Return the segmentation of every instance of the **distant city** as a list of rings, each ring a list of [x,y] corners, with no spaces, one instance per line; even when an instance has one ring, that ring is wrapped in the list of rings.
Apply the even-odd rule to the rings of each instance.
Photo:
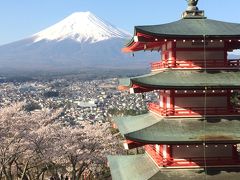
[[[153,92],[144,94],[144,96],[140,94],[131,94],[117,90],[118,82],[118,78],[112,78],[101,80],[80,80],[76,77],[72,79],[61,77],[52,80],[31,80],[23,82],[2,82],[0,85],[0,106],[2,107],[10,105],[15,102],[24,101],[26,102],[26,110],[31,111],[36,111],[43,108],[48,108],[53,109],[60,108],[64,108],[64,113],[61,114],[60,120],[67,124],[72,125],[79,121],[104,122],[113,116],[121,114],[128,115],[135,115],[142,114],[147,112],[146,103],[148,101],[154,101],[158,95]]]

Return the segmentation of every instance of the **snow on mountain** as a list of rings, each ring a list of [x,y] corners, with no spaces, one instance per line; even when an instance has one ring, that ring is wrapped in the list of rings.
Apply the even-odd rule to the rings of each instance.
[[[99,41],[106,40],[112,38],[121,38],[125,39],[130,37],[131,35],[115,27],[109,23],[96,16],[90,12],[76,12],[78,13],[74,13],[58,23],[38,33],[33,35],[34,42],[37,42],[43,40],[52,40],[61,41],[65,39],[70,39],[75,40],[79,42],[85,42],[94,43]]]
[[[131,54],[126,54],[120,51],[130,39],[131,35],[105,21],[89,12],[78,12],[73,14],[52,26],[35,34],[28,38],[15,42],[1,46],[0,47],[0,72],[4,71],[8,69],[24,71],[53,71],[57,72],[79,70],[84,70],[90,68],[100,68],[111,69],[118,68],[125,69],[146,68],[149,64],[149,62],[155,61],[159,58],[159,54],[154,56],[147,54],[146,52],[139,55],[135,54],[135,57],[131,57]]]

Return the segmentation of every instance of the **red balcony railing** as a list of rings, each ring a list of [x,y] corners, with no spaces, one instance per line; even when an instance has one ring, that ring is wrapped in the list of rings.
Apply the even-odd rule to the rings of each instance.
[[[146,145],[145,147],[145,151],[149,154],[158,166],[163,166],[165,164],[166,160],[166,159],[164,160],[162,156],[156,152],[156,148],[155,150],[154,145]]]
[[[176,63],[173,64],[172,62],[168,61],[163,61],[151,63],[151,70],[154,71],[159,70],[163,68],[206,68],[229,68],[233,69],[240,68],[240,60],[236,59],[229,59],[226,63],[224,60],[220,60],[217,59],[213,60],[206,60],[208,61],[200,60],[191,60],[193,61],[187,60],[177,60]]]
[[[170,167],[177,166],[204,166],[206,162],[207,166],[221,166],[232,165],[230,166],[238,165],[239,167],[240,163],[240,159],[238,158],[236,158],[236,159],[230,156],[214,157],[205,157],[207,158],[201,157],[193,157],[189,158],[189,157],[178,159],[170,158],[166,159],[160,154],[162,153],[157,153],[156,150],[155,145],[146,145],[145,147],[145,151],[149,154],[158,166],[172,166]]]
[[[236,108],[234,109],[228,109],[225,107],[190,107],[176,108],[172,109],[168,108],[165,109],[160,107],[158,104],[154,103],[148,103],[148,109],[162,116],[193,116],[208,115],[238,115],[240,114],[240,110]]]
[[[152,111],[158,114],[163,116],[167,116],[174,115],[174,111],[170,109],[165,109],[160,107],[158,104],[154,103],[148,103],[147,106],[148,106],[148,110]]]
[[[233,166],[235,165],[239,166],[240,162],[240,160],[234,159],[231,157],[206,157],[206,159],[204,159],[204,157],[190,157],[192,158],[174,159],[172,157],[169,161],[169,166],[205,166],[205,162],[207,166],[224,166],[229,165]],[[206,160],[206,163],[205,161]]]
[[[151,70],[158,70],[166,67],[165,66],[163,63],[164,62],[153,62],[155,63],[151,63]]]

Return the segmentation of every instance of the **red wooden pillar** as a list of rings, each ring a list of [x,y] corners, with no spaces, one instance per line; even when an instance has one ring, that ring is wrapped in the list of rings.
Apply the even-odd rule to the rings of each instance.
[[[172,67],[176,67],[176,40],[175,40],[173,41],[172,42]]]
[[[170,108],[171,112],[170,115],[174,115],[175,113],[174,114],[175,106],[175,90],[170,90]]]
[[[162,149],[163,165],[166,166],[170,165],[171,161],[171,147],[168,145],[160,145],[162,146],[161,150]]]
[[[161,50],[162,55],[162,59],[163,67],[164,68],[168,67],[168,55],[167,46],[167,42],[165,42],[162,46],[162,52]]]

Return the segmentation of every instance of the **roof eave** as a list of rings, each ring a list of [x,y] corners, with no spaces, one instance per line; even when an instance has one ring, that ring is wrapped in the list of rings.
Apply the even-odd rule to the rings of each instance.
[[[182,145],[199,144],[204,144],[202,143],[209,144],[236,144],[240,143],[240,140],[205,140],[186,140],[180,141],[162,140],[149,140],[141,138],[142,139],[138,138],[132,137],[131,133],[127,134],[125,134],[124,137],[128,140],[134,141],[139,143],[148,144],[160,144],[177,145]]]

